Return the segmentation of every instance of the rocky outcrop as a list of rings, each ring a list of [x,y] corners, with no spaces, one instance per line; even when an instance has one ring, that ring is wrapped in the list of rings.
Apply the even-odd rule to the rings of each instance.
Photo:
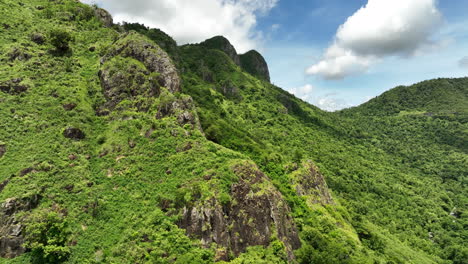
[[[23,82],[23,79],[21,78],[17,78],[1,83],[0,84],[0,91],[4,92],[9,94],[16,95],[26,92],[29,88],[29,86],[25,84],[21,83]]]
[[[6,150],[6,144],[5,144],[1,142],[0,143],[0,158],[3,157],[6,152],[7,148]]]
[[[22,47],[14,47],[7,55],[9,59],[10,62],[12,62],[16,60],[21,61],[27,61],[32,58],[32,56],[27,49],[28,48]]]
[[[307,161],[303,166],[303,167],[292,173],[290,176],[292,183],[295,188],[296,192],[299,196],[304,196],[309,204],[315,204],[319,203],[324,205],[327,204],[334,204],[332,197],[325,180],[324,176],[320,173],[318,169],[311,161]]]
[[[293,250],[300,248],[300,242],[295,224],[290,214],[290,209],[279,191],[275,189],[264,174],[254,164],[240,164],[233,167],[233,171],[240,178],[238,182],[232,185],[230,191],[231,201],[223,203],[214,198],[197,202],[192,206],[183,208],[182,218],[179,223],[180,227],[186,229],[187,234],[195,238],[199,238],[204,246],[209,247],[214,242],[218,248],[226,252],[219,257],[222,260],[228,260],[228,251],[236,256],[245,251],[247,247],[257,245],[268,246],[274,233],[283,242],[290,259],[294,259]]]
[[[101,68],[99,75],[107,102],[106,107],[111,109],[124,99],[131,99],[138,96],[151,97],[159,96],[161,86],[166,88],[172,93],[180,92],[180,79],[176,68],[167,53],[158,46],[136,32],[127,33],[111,47],[108,53],[101,60]]]
[[[216,49],[222,51],[228,55],[236,65],[240,66],[241,65],[239,56],[238,55],[236,50],[233,45],[229,42],[229,40],[222,36],[216,36],[212,38],[207,40],[206,40],[199,45],[212,49]]]
[[[269,71],[268,66],[264,58],[261,54],[254,50],[252,50],[244,54],[240,55],[240,61],[242,69],[251,74],[251,75],[263,80],[270,82],[270,75]]]
[[[70,128],[66,128],[63,133],[64,137],[75,140],[81,140],[86,138],[84,137],[86,137],[84,132],[77,128],[69,127]]]
[[[95,8],[94,12],[97,19],[101,21],[105,27],[112,27],[113,25],[113,19],[110,13],[105,10],[101,8]]]
[[[13,258],[22,254],[27,250],[23,247],[24,239],[24,226],[22,222],[21,212],[29,211],[37,207],[41,198],[38,194],[33,196],[20,199],[14,198],[10,198],[1,204],[0,213],[0,257],[5,258]]]
[[[45,38],[43,34],[39,33],[36,32],[36,33],[31,34],[30,39],[37,44],[41,45],[45,43]]]
[[[234,63],[253,76],[266,81],[270,82],[270,75],[267,63],[262,55],[256,51],[252,50],[242,55],[238,55],[236,50],[229,40],[222,36],[216,36],[199,44],[205,47],[210,49],[214,49],[222,51],[230,57]]]
[[[181,125],[190,124],[201,131],[202,129],[199,120],[199,118],[196,112],[194,103],[192,97],[186,96],[181,98],[177,98],[173,97],[169,99],[166,98],[165,102],[158,105],[158,110],[156,116],[157,120],[171,115],[176,116],[177,122]]]

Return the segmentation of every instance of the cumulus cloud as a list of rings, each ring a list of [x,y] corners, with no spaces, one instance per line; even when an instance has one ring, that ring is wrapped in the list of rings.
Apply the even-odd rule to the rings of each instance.
[[[276,6],[278,0],[121,0],[117,1],[113,0],[81,0],[86,3],[97,3],[101,6],[109,11],[113,16],[115,21],[138,22],[154,28],[159,28],[173,37],[179,44],[194,43],[202,41],[216,35],[223,35],[229,39],[239,52],[244,52],[253,48],[258,48],[262,39],[262,33],[256,30],[257,17],[268,13],[272,8]]]
[[[460,59],[458,63],[460,67],[464,68],[468,68],[468,56],[465,57],[461,59]]]
[[[300,98],[305,101],[308,101],[314,88],[312,85],[308,84],[305,85],[300,87],[294,88],[288,90],[290,93],[295,95],[296,97]]]
[[[317,99],[313,104],[323,110],[333,112],[333,111],[337,111],[346,108],[351,107],[351,105],[349,104],[343,99],[336,98],[330,95],[331,96],[325,96]]]
[[[289,92],[297,97],[318,107],[323,110],[328,111],[335,111],[343,109],[351,106],[347,101],[340,97],[340,94],[336,93],[331,93],[321,94],[319,89],[310,84],[305,84],[304,86],[288,89],[288,93]]]
[[[442,21],[442,17],[436,6],[436,0],[368,0],[367,4],[347,19],[345,23],[338,28],[334,41],[326,51],[321,60],[307,69],[307,74],[320,76],[326,79],[341,79],[349,75],[364,72],[373,64],[387,56],[395,56],[409,57],[432,45],[431,37],[435,30]]]

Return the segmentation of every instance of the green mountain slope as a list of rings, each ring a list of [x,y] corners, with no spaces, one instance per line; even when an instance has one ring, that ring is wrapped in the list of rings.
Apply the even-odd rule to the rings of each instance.
[[[412,112],[420,112],[430,116],[437,115],[441,115],[462,116],[466,122],[466,114],[468,111],[467,96],[468,78],[463,78],[459,79],[438,79],[426,81],[408,87],[404,86],[397,87],[385,93],[378,97],[373,99],[359,107],[348,111],[358,111],[370,114],[386,114],[384,115],[399,113],[403,111]]]
[[[359,107],[335,113],[324,112],[269,83],[268,68],[257,51],[239,56],[226,38],[216,37],[200,44],[178,46],[166,33],[137,24],[112,25],[111,18],[104,10],[69,0],[51,2],[47,0],[2,0],[0,7],[0,136],[0,263],[211,263],[216,262],[255,263],[467,263],[468,188],[468,133],[466,101],[468,83],[466,79],[436,80],[392,90]]]

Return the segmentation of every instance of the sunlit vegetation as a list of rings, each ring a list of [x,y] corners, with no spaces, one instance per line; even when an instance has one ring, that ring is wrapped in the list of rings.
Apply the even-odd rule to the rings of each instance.
[[[217,200],[223,205],[232,203],[231,186],[240,180],[232,167],[255,163],[268,177],[269,181],[258,187],[259,193],[275,186],[289,206],[302,246],[294,252],[295,259],[288,258],[284,244],[274,234],[268,246],[252,246],[237,257],[231,254],[227,256],[232,263],[423,263],[466,264],[468,259],[468,103],[468,79],[440,79],[423,82],[409,87],[398,87],[358,107],[332,113],[323,111],[297,98],[280,88],[246,73],[221,51],[198,45],[179,46],[164,32],[137,24],[127,24],[105,27],[94,15],[93,7],[70,0],[57,1],[41,0],[2,0],[0,4],[0,178],[0,202],[13,197],[22,202],[35,197],[40,201],[17,214],[24,223],[26,253],[12,259],[0,259],[0,263],[214,263],[222,250],[215,245],[204,247],[199,239],[190,236],[178,225],[183,210],[199,201]],[[106,101],[98,73],[103,68],[138,75],[146,70],[144,65],[134,59],[118,57],[101,66],[101,61],[120,35],[134,30],[169,53],[182,79],[181,92],[171,93],[163,86],[153,98],[131,93],[105,115],[98,111]],[[324,175],[334,202],[319,202],[321,197],[299,196],[295,185],[299,176],[311,163]],[[180,123],[174,114],[160,115],[161,111],[175,103],[190,102],[193,97],[192,113],[201,126]],[[138,87],[136,82],[127,87]]]

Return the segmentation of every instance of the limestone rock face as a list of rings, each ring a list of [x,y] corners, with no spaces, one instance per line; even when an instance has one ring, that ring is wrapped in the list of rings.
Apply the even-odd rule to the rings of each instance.
[[[230,193],[232,201],[224,204],[214,198],[203,201],[199,201],[192,206],[183,208],[183,216],[179,224],[180,227],[186,229],[187,234],[200,239],[205,247],[209,247],[211,243],[215,243],[218,248],[223,248],[236,256],[245,251],[247,247],[258,245],[268,246],[272,235],[277,234],[278,238],[284,243],[290,259],[294,259],[293,250],[300,248],[300,242],[295,224],[290,214],[290,209],[284,200],[280,192],[274,188],[265,175],[254,164],[240,164],[232,168],[240,179],[237,183],[232,185]],[[222,254],[221,259],[226,261],[229,254]]]
[[[296,192],[299,196],[305,196],[308,203],[315,204],[319,203],[324,205],[327,204],[334,204],[334,202],[327,185],[324,176],[319,172],[317,167],[310,161],[307,161],[303,166],[303,167],[296,171],[291,175],[292,184],[295,186]]]
[[[95,8],[94,13],[95,11],[95,16],[102,22],[104,26],[108,27],[112,27],[113,23],[113,19],[110,13],[105,10],[101,8]]]
[[[239,56],[238,55],[236,50],[233,45],[229,42],[229,40],[222,36],[217,36],[200,43],[204,46],[211,49],[216,49],[222,51],[228,55],[236,65],[240,66],[241,65]]]
[[[159,95],[160,87],[165,87],[172,93],[180,92],[180,79],[176,68],[167,53],[144,37],[134,32],[125,35],[116,42],[110,49],[108,53],[101,60],[101,70],[99,74],[105,97],[108,102],[107,107],[112,108],[124,99],[131,99],[137,96],[153,97]]]
[[[261,54],[254,50],[252,50],[244,54],[240,55],[240,61],[242,69],[251,74],[251,75],[263,80],[270,82],[270,76],[268,66],[265,60]]]
[[[196,109],[192,98],[188,96],[179,99],[173,98],[164,103],[161,103],[158,107],[158,111],[155,118],[160,119],[172,115],[177,117],[177,122],[182,126],[186,124],[190,124],[202,132],[202,129]]]
[[[21,199],[14,198],[10,198],[1,204],[0,211],[0,257],[5,258],[13,258],[22,254],[27,250],[23,247],[24,239],[24,235],[23,233],[24,227],[22,223],[22,219],[17,215],[22,212],[29,211],[37,207],[38,204],[41,197],[38,195],[34,195],[34,196]]]

